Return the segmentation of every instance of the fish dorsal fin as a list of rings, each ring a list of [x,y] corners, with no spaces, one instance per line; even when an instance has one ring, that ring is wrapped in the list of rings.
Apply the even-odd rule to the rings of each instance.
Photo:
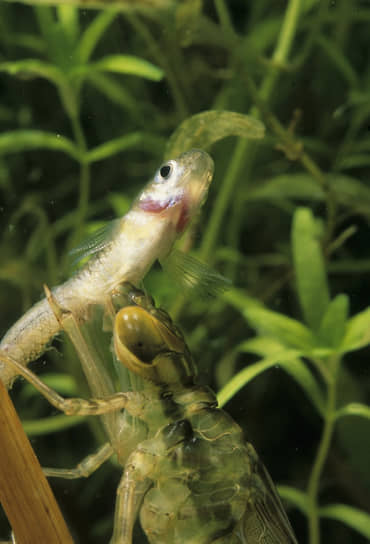
[[[216,296],[231,287],[231,281],[210,267],[193,256],[176,249],[173,249],[170,253],[161,263],[164,271],[170,275],[174,282],[184,288],[194,290],[201,296]]]
[[[103,250],[111,241],[121,219],[115,219],[107,223],[93,232],[84,239],[81,244],[71,250],[69,254],[73,260],[73,264],[76,264],[88,257],[89,258]]]

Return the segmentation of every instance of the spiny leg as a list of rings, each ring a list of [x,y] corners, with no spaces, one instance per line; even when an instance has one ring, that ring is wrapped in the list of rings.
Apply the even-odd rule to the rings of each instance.
[[[0,360],[15,367],[20,375],[21,375],[39,391],[54,407],[68,415],[98,415],[110,413],[125,408],[130,401],[131,393],[117,393],[105,398],[98,398],[87,400],[80,398],[71,398],[65,399],[54,390],[48,386],[31,371],[20,363],[0,352]]]
[[[106,443],[95,452],[84,459],[74,468],[70,469],[63,469],[44,467],[43,470],[46,476],[51,477],[58,477],[66,479],[76,479],[89,476],[94,472],[107,460],[113,455],[114,451],[112,447],[109,443]]]
[[[105,363],[97,352],[93,347],[91,341],[88,345],[81,330],[81,325],[78,321],[73,312],[65,309],[59,304],[52,293],[45,284],[44,289],[47,300],[62,330],[64,330],[74,346],[78,355],[83,369],[93,395],[96,396],[106,396],[114,394],[114,387],[105,367]]]
[[[132,454],[129,461],[126,466],[124,473],[117,489],[117,496],[114,520],[114,530],[110,544],[132,544],[132,538],[133,530],[138,511],[142,501],[143,497],[151,484],[150,480],[146,476],[146,466],[145,469],[141,458],[141,452],[137,451]]]

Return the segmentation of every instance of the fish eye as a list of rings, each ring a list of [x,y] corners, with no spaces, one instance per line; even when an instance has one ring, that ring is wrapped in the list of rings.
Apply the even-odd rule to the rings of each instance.
[[[170,178],[172,174],[174,169],[174,164],[170,161],[161,166],[158,171],[156,177],[155,181],[160,182],[166,181]]]

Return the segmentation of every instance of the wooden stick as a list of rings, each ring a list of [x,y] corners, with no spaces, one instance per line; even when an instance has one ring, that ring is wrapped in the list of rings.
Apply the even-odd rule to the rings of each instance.
[[[74,544],[52,491],[32,448],[6,389],[2,381],[0,379],[0,500],[15,534],[17,544],[34,544],[38,543],[59,544]]]

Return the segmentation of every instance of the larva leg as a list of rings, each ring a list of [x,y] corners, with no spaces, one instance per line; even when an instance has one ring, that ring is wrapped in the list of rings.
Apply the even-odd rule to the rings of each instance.
[[[57,409],[63,412],[67,415],[98,415],[110,413],[125,408],[130,401],[131,394],[127,393],[117,393],[108,397],[102,398],[96,398],[88,400],[80,398],[73,398],[65,399],[54,390],[49,387],[30,370],[11,358],[0,354],[0,360],[5,363],[14,366],[21,375],[30,383]]]
[[[76,479],[90,476],[94,472],[107,460],[111,457],[114,452],[112,447],[108,442],[101,447],[95,453],[88,456],[79,463],[75,468],[69,469],[62,469],[45,467],[43,470],[46,476],[51,477],[58,477],[66,479]]]

